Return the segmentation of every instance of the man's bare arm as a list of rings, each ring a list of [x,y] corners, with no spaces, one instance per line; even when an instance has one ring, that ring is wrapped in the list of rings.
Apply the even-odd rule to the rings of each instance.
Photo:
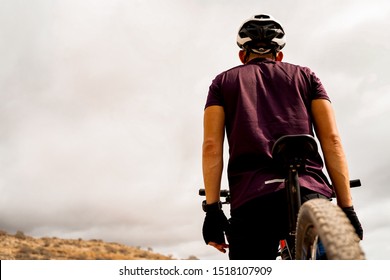
[[[222,106],[210,106],[205,109],[204,116],[204,136],[202,150],[202,158],[203,176],[206,195],[206,200],[208,204],[211,204],[219,201],[220,197],[219,193],[223,168],[223,153],[224,131],[225,114]]]
[[[349,174],[347,162],[339,133],[337,127],[333,109],[330,102],[324,99],[317,99],[312,101],[312,112],[315,126],[315,130],[321,145],[326,167],[336,194],[337,204],[341,207],[348,207],[352,206],[352,201],[349,183]]]

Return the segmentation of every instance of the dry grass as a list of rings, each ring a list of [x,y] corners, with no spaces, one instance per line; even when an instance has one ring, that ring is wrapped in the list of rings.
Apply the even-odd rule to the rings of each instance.
[[[127,246],[116,243],[103,242],[102,240],[93,240],[85,241],[81,239],[62,239],[54,237],[50,238],[49,237],[37,238],[30,237],[19,231],[14,236],[3,231],[0,231],[0,259],[3,260],[166,260],[173,259],[169,256],[165,256],[161,254],[155,253],[150,250],[143,250],[139,248]]]

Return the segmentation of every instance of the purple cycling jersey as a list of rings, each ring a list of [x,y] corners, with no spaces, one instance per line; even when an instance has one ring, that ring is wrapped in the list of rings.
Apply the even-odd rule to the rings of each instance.
[[[329,99],[327,94],[321,82],[309,68],[282,62],[278,62],[267,59],[254,59],[245,65],[237,66],[218,75],[213,81],[210,87],[205,108],[215,105],[224,107],[226,133],[229,146],[229,161],[227,170],[230,190],[232,199],[230,206],[234,209],[254,198],[282,189],[284,175],[272,160],[271,152],[273,144],[280,136],[295,134],[308,134],[313,135],[313,126],[311,114],[311,101],[315,99]],[[305,171],[300,173],[300,185],[329,197],[332,193],[328,180],[323,171],[323,162],[319,154],[316,158],[310,159],[307,163]]]

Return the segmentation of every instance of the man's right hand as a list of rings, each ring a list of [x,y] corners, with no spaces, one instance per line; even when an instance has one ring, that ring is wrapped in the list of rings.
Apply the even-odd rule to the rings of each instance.
[[[202,232],[203,232],[203,236],[205,243],[214,247],[220,251],[225,253],[228,246],[225,241],[225,233],[229,227],[229,223],[223,211],[219,209],[218,210],[214,210],[206,212],[206,215],[204,220]]]

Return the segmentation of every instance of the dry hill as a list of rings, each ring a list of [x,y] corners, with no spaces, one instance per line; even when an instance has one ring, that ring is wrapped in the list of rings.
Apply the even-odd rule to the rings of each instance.
[[[37,238],[30,237],[19,231],[14,236],[3,231],[0,231],[0,259],[3,260],[168,260],[173,258],[170,256],[165,256],[161,254],[155,253],[150,249],[146,250],[134,247],[127,246],[116,243],[104,242],[101,240],[91,240],[87,241],[80,239],[62,239],[54,237],[50,238],[49,237]]]

